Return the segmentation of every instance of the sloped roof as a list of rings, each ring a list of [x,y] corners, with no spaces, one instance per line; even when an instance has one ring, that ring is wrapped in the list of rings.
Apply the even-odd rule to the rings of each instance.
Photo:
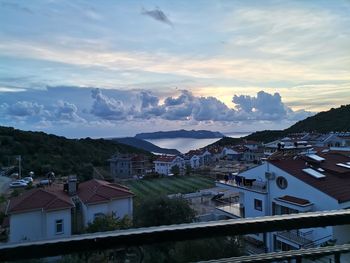
[[[345,156],[328,152],[319,156],[325,158],[325,161],[311,164],[306,162],[305,158],[300,157],[296,158],[281,159],[269,160],[270,163],[302,181],[308,184],[330,196],[336,199],[340,203],[350,201],[350,169],[337,166],[337,163],[345,163],[350,162],[350,158]],[[311,168],[325,175],[325,177],[320,179],[315,178],[302,171],[306,168]],[[322,170],[318,170],[320,167]]]
[[[124,186],[122,186],[104,181],[95,179],[79,184],[78,191],[77,193],[81,201],[87,204],[92,204],[105,202],[109,202],[110,200],[123,198],[130,197],[134,195],[129,189]]]
[[[175,159],[176,159],[177,156],[165,155],[161,155],[163,156],[159,156],[155,161],[162,162],[171,162]]]
[[[277,199],[285,201],[299,205],[308,205],[312,203],[309,200],[296,197],[294,196],[287,195],[280,197]]]
[[[49,191],[45,189],[35,189],[28,191],[17,197],[10,199],[9,204],[7,211],[10,214],[15,213],[19,213],[29,211],[40,210],[42,209],[46,211],[68,209],[74,206],[73,202],[71,201],[69,197],[53,192]]]

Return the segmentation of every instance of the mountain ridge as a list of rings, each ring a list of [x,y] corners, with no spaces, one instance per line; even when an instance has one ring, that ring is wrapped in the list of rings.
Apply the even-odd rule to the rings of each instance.
[[[111,138],[111,140],[137,148],[145,150],[149,152],[157,153],[162,154],[169,154],[173,155],[182,154],[176,149],[174,149],[162,148],[145,140],[134,137],[124,137],[120,138]]]
[[[0,126],[0,166],[15,165],[14,157],[21,154],[22,160],[22,166],[24,173],[33,171],[38,175],[44,175],[49,171],[53,171],[58,175],[65,175],[76,174],[82,180],[86,180],[92,177],[93,166],[103,166],[107,165],[107,160],[114,154],[118,152],[123,153],[131,153],[151,155],[149,152],[123,144],[102,139],[93,139],[89,138],[79,139],[68,139],[64,137],[45,133],[44,132],[24,131],[10,127],[6,127]]]
[[[136,134],[134,137],[140,139],[161,139],[180,138],[185,138],[202,139],[217,138],[221,138],[225,136],[222,133],[205,130],[188,130],[180,129],[182,130],[166,131],[162,131],[143,133]]]

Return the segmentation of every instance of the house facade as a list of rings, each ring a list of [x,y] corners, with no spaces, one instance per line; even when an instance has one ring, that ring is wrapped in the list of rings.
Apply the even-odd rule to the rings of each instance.
[[[184,168],[185,163],[184,159],[178,156],[173,156],[161,155],[163,156],[159,156],[154,162],[155,172],[164,175],[170,175],[172,167],[177,166],[178,166],[180,170],[183,170]]]
[[[132,217],[133,211],[133,194],[126,187],[100,180],[94,179],[77,185],[75,180],[70,180],[64,188],[62,184],[58,185],[54,184],[45,188],[32,189],[17,197],[11,198],[8,204],[6,213],[9,217],[9,242],[13,243],[40,240],[68,237],[75,233],[74,229],[82,229],[87,226],[95,220],[95,218],[107,215],[113,215],[120,218],[127,216]]]
[[[105,181],[93,179],[89,181],[81,183],[78,188],[77,195],[81,202],[83,214],[83,220],[84,226],[88,226],[88,224],[93,222],[95,218],[105,215],[113,215],[120,218],[127,216],[131,218],[133,213],[133,195],[128,188],[117,184],[110,183]]]
[[[146,160],[145,156],[141,155],[119,154],[117,154],[113,156],[108,160],[110,164],[110,170],[111,174],[115,180],[121,179],[130,178],[134,176],[143,176],[146,172]]]
[[[52,239],[71,236],[71,210],[74,206],[73,202],[66,196],[63,193],[51,192],[44,189],[33,189],[18,197],[11,199],[8,205],[7,212],[9,216],[10,227],[9,238],[9,242],[18,242],[31,241],[45,239]]]
[[[245,217],[256,217],[314,211],[322,211],[338,209],[345,209],[350,207],[350,165],[349,167],[350,157],[327,152],[322,154],[315,154],[297,155],[274,159],[270,159],[261,165],[241,173],[231,182],[220,181],[216,185],[236,191],[240,194],[240,203]],[[331,242],[344,243],[350,234],[350,226],[330,226],[322,228],[300,229],[254,235],[249,235],[249,239],[263,246],[265,251],[274,251],[316,247]]]

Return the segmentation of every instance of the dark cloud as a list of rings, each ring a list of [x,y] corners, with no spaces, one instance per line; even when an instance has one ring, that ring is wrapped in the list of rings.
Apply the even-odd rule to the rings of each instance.
[[[142,15],[145,15],[151,17],[153,19],[163,23],[167,24],[171,26],[173,26],[173,24],[170,20],[161,9],[157,8],[153,10],[147,10],[143,8],[141,12]]]
[[[153,95],[151,92],[147,91],[141,91],[140,94],[141,104],[141,108],[148,108],[158,106],[159,102],[159,98],[158,97]]]
[[[122,101],[111,98],[104,95],[102,93],[100,89],[93,89],[91,95],[92,93],[92,97],[94,100],[93,105],[91,111],[92,114],[103,119],[112,120],[122,120],[127,118],[128,116],[128,112]]]
[[[177,96],[170,96],[163,99],[149,91],[141,90],[108,90],[71,88],[49,89],[34,93],[23,92],[16,94],[6,94],[6,98],[0,98],[0,114],[3,124],[19,120],[29,123],[44,121],[48,123],[60,123],[64,124],[73,123],[87,124],[98,121],[103,121],[107,123],[118,121],[132,120],[139,123],[145,120],[161,121],[166,120],[182,121],[193,124],[200,122],[221,122],[225,124],[236,122],[243,122],[267,121],[277,123],[281,121],[297,121],[314,114],[304,110],[294,111],[283,102],[279,93],[272,94],[262,91],[258,92],[255,96],[235,95],[232,100],[236,106],[232,108],[216,98],[195,96],[189,90],[181,90]],[[39,99],[50,96],[51,100],[43,100]]]

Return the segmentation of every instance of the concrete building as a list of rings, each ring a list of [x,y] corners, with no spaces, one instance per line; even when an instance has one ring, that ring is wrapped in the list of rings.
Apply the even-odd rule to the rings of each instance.
[[[340,209],[346,209],[350,207],[350,157],[329,151],[318,153],[311,153],[303,155],[286,152],[282,155],[273,156],[266,162],[261,165],[246,171],[234,177],[233,181],[217,181],[217,186],[237,191],[240,196],[240,203],[243,210],[244,217],[255,217],[314,211],[320,211]],[[253,244],[262,248],[263,252],[315,247],[332,242],[342,243],[347,242],[350,235],[350,226],[331,226],[322,228],[300,229],[247,236],[250,240],[254,240]]]
[[[121,154],[117,154],[113,156],[108,160],[110,163],[110,170],[111,174],[115,180],[120,179],[130,178],[134,176],[141,176],[145,175],[146,171],[146,160],[145,156],[141,155]]]
[[[177,166],[179,167],[180,171],[184,169],[185,163],[184,159],[178,156],[173,156],[161,155],[163,156],[159,156],[154,162],[155,170],[155,172],[164,175],[169,175],[173,173],[171,171],[172,167]]]

